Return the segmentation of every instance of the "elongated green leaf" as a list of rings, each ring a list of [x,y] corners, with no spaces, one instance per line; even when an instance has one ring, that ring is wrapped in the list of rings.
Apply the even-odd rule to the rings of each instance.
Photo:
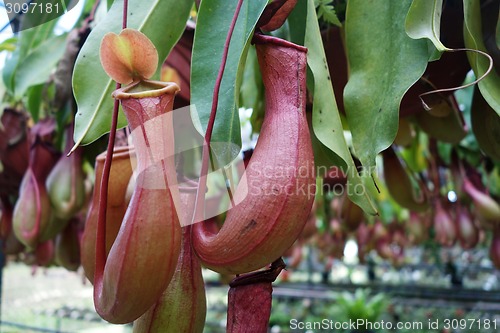
[[[210,114],[215,83],[221,62],[225,41],[235,10],[237,1],[202,0],[198,15],[193,48],[191,68],[191,104],[195,104],[201,123],[200,134],[205,132]],[[230,149],[220,151],[214,148],[215,153],[220,163],[226,164],[236,157],[241,146],[241,137],[238,110],[239,87],[244,69],[244,63],[248,47],[255,25],[267,3],[267,0],[244,0],[230,43],[229,51],[221,86],[214,129],[211,142],[232,143],[231,145],[216,145],[224,148],[231,147]]]
[[[330,154],[335,155],[335,159],[345,171],[347,167],[349,189],[347,192],[351,200],[362,208],[367,213],[375,215],[377,211],[372,202],[365,189],[348,148],[344,137],[342,125],[334,94],[333,88],[329,72],[314,4],[314,0],[308,0],[307,17],[307,22],[305,36],[305,45],[308,49],[307,60],[314,77],[314,91],[312,124],[314,133],[319,140],[327,147],[331,150]]]
[[[4,66],[2,72],[2,79],[7,91],[8,91],[12,94],[14,90],[14,78],[17,67],[20,57],[20,51],[18,47],[13,53],[9,55],[4,64]]]
[[[115,88],[115,84],[105,73],[100,63],[99,54],[99,49],[102,38],[108,32],[118,33],[121,29],[123,1],[115,0],[110,10],[106,16],[92,31],[80,52],[77,59],[73,75],[73,91],[79,108],[75,117],[75,124],[74,139],[77,145],[90,143],[109,132],[113,103],[111,94]],[[129,0],[128,27],[136,29],[146,34],[157,48],[159,55],[159,70],[164,60],[181,35],[185,27],[193,1],[189,0],[153,0],[149,1]],[[126,120],[120,112],[119,127],[126,126]],[[156,76],[160,76],[158,69]]]
[[[457,144],[465,137],[467,133],[462,120],[455,110],[452,110],[446,117],[436,117],[427,112],[421,112],[416,115],[415,119],[420,128],[430,136],[435,138],[441,141],[453,144]],[[447,107],[452,108],[448,104]]]
[[[320,1],[319,0],[317,16],[318,14],[318,19],[321,19],[327,23],[335,25],[339,27],[343,27],[336,13],[335,9],[331,3],[333,1],[327,0],[325,1]]]
[[[305,45],[305,35],[307,18],[307,14],[308,2],[306,1],[298,1],[296,5],[291,13],[287,19],[288,24],[290,29],[291,41],[299,45]],[[308,75],[308,81],[310,78]]]
[[[487,51],[483,41],[481,22],[480,2],[473,0],[464,0],[464,37],[466,48],[476,49],[485,52]],[[493,69],[487,76],[478,83],[481,93],[486,101],[500,117],[500,75]],[[488,59],[483,55],[471,52],[468,52],[469,61],[476,77],[478,78],[485,74],[490,64]]]
[[[16,71],[14,81],[15,85],[14,92],[15,97],[19,99],[24,95],[27,89],[31,86],[43,83],[48,80],[56,65],[64,53],[66,44],[66,34],[65,34],[47,40],[20,62]]]
[[[96,1],[97,0],[85,0],[83,9],[83,13],[85,13],[89,14],[91,11]]]
[[[405,93],[422,75],[426,68],[428,57],[426,40],[414,40],[407,35],[404,28],[405,18],[412,0],[389,1],[379,0],[374,1],[350,0],[347,5],[345,28],[347,53],[350,71],[350,77],[344,91],[344,102],[348,123],[352,133],[355,152],[365,167],[371,167],[375,165],[375,158],[377,154],[391,145],[396,135],[398,127],[399,107],[402,98]]]
[[[264,95],[265,93],[256,53],[255,47],[250,46],[248,50],[248,54],[246,60],[242,83],[240,91],[240,106],[248,108],[252,108],[251,123],[253,132],[260,132],[261,127],[263,120],[265,111],[264,108]]]
[[[500,161],[500,118],[490,106],[486,102],[480,93],[477,88],[474,91],[473,103],[471,110],[471,116],[472,130],[476,138],[480,148],[489,156],[495,160]]]
[[[44,88],[44,84],[38,84],[40,85],[33,86],[28,89],[26,94],[27,96],[27,100],[26,104],[29,112],[30,112],[32,118],[35,123],[39,121],[40,115],[40,110],[42,102],[42,93]]]
[[[54,28],[57,20],[53,20],[36,27],[20,31],[16,49],[6,61],[2,75],[4,83],[8,91],[12,94],[14,94],[15,84],[15,76],[19,65],[29,54],[33,50],[47,39],[54,35]]]
[[[441,52],[450,50],[442,44],[440,40],[440,24],[443,4],[443,0],[413,0],[407,15],[405,25],[406,32],[411,38],[416,39],[427,38],[432,42],[437,50]]]
[[[3,80],[0,79],[0,96],[5,96],[7,90],[3,81]],[[1,118],[3,110],[3,108],[7,105],[4,105],[6,101],[5,99],[1,102],[0,103],[0,118]],[[0,77],[3,76],[3,70],[5,70],[5,68],[1,69],[0,70]]]
[[[52,20],[36,27],[25,30],[20,32],[19,43],[20,54],[23,58],[28,55],[31,51],[35,49],[42,43],[46,40],[54,35],[54,30],[57,20]]]

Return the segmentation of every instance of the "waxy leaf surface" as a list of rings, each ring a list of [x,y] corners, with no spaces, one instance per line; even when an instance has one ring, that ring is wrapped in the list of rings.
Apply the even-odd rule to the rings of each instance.
[[[442,44],[440,40],[440,24],[443,4],[443,0],[413,0],[406,18],[405,26],[407,34],[412,38],[415,39],[427,38],[432,42],[437,50],[441,52],[448,50],[450,50]]]
[[[363,0],[350,0],[347,7],[345,28],[347,53],[350,72],[349,80],[344,91],[344,102],[348,123],[352,133],[354,148],[364,167],[371,167],[375,165],[375,158],[377,154],[391,145],[395,138],[398,128],[399,108],[401,100],[406,91],[419,79],[426,69],[428,57],[428,48],[425,40],[414,40],[405,33],[405,19],[411,4],[411,0],[392,1],[376,0],[367,1]]]
[[[267,0],[245,0],[242,5],[231,40],[223,78],[220,89],[216,120],[212,137],[212,142],[223,143],[213,147],[219,163],[226,164],[236,157],[241,146],[241,137],[238,107],[239,89],[244,70],[244,63],[249,43],[255,26],[262,12],[267,4]],[[210,114],[215,83],[221,62],[225,41],[236,7],[237,1],[203,0],[199,10],[191,63],[191,104],[196,106],[200,123],[195,122],[200,133],[205,133]],[[225,147],[220,150],[215,147]]]
[[[16,98],[21,98],[26,92],[29,87],[46,82],[55,69],[55,67],[64,53],[66,45],[66,34],[65,34],[48,39],[41,44],[19,63],[14,78],[14,90]]]
[[[480,2],[473,0],[464,0],[464,34],[465,46],[468,48],[475,49],[486,52],[486,48],[483,41],[481,18]],[[493,69],[487,76],[478,83],[481,93],[486,101],[500,117],[500,75]],[[468,52],[469,62],[474,71],[475,76],[478,78],[485,74],[490,64],[489,59],[479,53]]]
[[[312,125],[314,133],[318,140],[330,149],[326,153],[330,155],[335,155],[334,159],[343,168],[347,167],[348,185],[352,190],[348,191],[349,198],[363,209],[367,214],[375,214],[377,211],[373,203],[366,190],[361,178],[358,173],[344,137],[343,129],[335,97],[322,41],[315,8],[313,0],[309,0],[307,10],[307,21],[305,35],[305,45],[308,49],[307,60],[314,77],[314,93],[313,106]]]

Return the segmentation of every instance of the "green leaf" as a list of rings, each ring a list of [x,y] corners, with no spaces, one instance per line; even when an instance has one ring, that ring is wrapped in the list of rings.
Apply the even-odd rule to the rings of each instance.
[[[420,112],[415,115],[415,119],[420,128],[430,136],[441,141],[454,144],[458,144],[466,136],[467,132],[458,110],[452,109],[452,105],[446,104],[446,107],[451,108],[449,114],[444,117],[436,117],[427,112]]]
[[[91,12],[94,5],[96,1],[97,0],[85,0],[84,3],[83,11],[81,12],[88,14]]]
[[[376,214],[377,211],[367,192],[359,175],[345,140],[341,121],[335,98],[319,27],[313,0],[309,0],[307,11],[307,22],[305,34],[305,45],[308,49],[307,57],[308,63],[314,77],[314,92],[312,124],[315,136],[327,147],[332,151],[328,152],[342,169],[347,169],[349,187],[347,192],[351,200],[358,205],[368,214]]]
[[[295,7],[292,11],[287,19],[290,29],[291,41],[297,44],[301,45],[305,45],[306,22],[307,18],[308,2],[306,1],[298,1]],[[310,78],[308,75],[308,90],[309,88],[309,84]]]
[[[471,86],[455,91],[454,95],[456,99],[456,102],[460,107],[461,114],[465,122],[464,125],[468,129],[466,135],[460,142],[460,147],[475,152],[476,154],[480,152],[480,147],[478,143],[479,140],[476,138],[475,133],[478,130],[473,128],[472,123],[472,106],[473,96],[481,95],[477,84],[472,86]],[[465,85],[476,80],[473,71],[471,71],[467,74],[463,84]],[[498,117],[493,109],[485,102],[483,97],[480,98],[484,104],[489,109],[487,113],[492,112],[495,117]],[[480,109],[479,113],[481,114],[482,110]]]
[[[422,172],[428,168],[427,158],[429,154],[427,150],[428,148],[428,137],[421,132],[422,131],[417,131],[416,137],[412,142],[410,146],[405,148],[400,152],[402,156],[410,170],[415,173]]]
[[[73,75],[73,91],[79,108],[75,117],[75,129],[74,133],[75,147],[81,144],[89,144],[110,131],[113,104],[111,94],[115,88],[115,84],[106,74],[101,65],[99,57],[99,49],[102,38],[106,33],[111,32],[119,33],[121,31],[123,2],[116,0],[107,15],[92,31],[80,52],[77,59]],[[185,27],[193,2],[192,0],[155,0],[149,1],[129,0],[128,27],[136,29],[146,34],[157,48],[159,56],[158,70],[170,51],[180,37]],[[125,117],[120,112],[119,126],[122,127],[126,125]],[[156,77],[160,76],[157,70]]]
[[[319,1],[315,1],[315,7],[317,7],[317,15],[318,19],[321,19],[330,24],[337,25],[335,26],[341,27],[342,25],[336,14],[335,8],[332,4],[331,6],[332,0],[321,0]]]
[[[212,142],[223,143],[233,143],[229,145],[218,145],[213,147],[218,160],[222,164],[226,164],[236,157],[241,146],[241,137],[238,110],[239,87],[243,76],[244,66],[247,50],[255,26],[268,1],[264,0],[245,0],[242,6],[232,35],[226,64],[220,90],[217,112],[212,138]],[[202,0],[199,10],[191,63],[191,104],[195,105],[199,116],[200,124],[196,124],[200,133],[205,133],[211,109],[213,92],[222,57],[226,36],[236,8],[237,1]],[[231,147],[228,149],[217,149],[216,147]]]
[[[480,2],[471,0],[464,0],[464,35],[465,45],[467,48],[476,49],[485,52],[487,51],[483,41],[481,19]],[[484,98],[500,117],[500,75],[493,69],[489,74],[478,83],[479,88]],[[468,52],[469,63],[470,63],[476,77],[478,78],[485,74],[490,64],[489,60],[483,55],[476,53]]]
[[[405,25],[406,32],[410,38],[416,39],[427,38],[432,42],[437,50],[441,52],[450,50],[441,43],[440,38],[440,24],[443,4],[443,0],[413,0],[407,15]]]
[[[486,102],[476,87],[474,93],[473,102],[471,110],[471,116],[472,130],[476,138],[480,148],[489,156],[495,160],[500,161],[500,118],[490,106]]]
[[[20,56],[20,51],[18,47],[6,60],[2,71],[2,79],[7,91],[8,91],[12,94],[14,90],[14,81],[15,71],[16,71]]]
[[[28,89],[26,94],[27,96],[27,103],[26,101],[27,108],[30,113],[32,118],[35,123],[39,121],[40,115],[40,110],[42,102],[42,93],[44,88],[44,84],[38,84],[40,85],[33,86]]]
[[[406,91],[419,79],[426,69],[428,57],[427,44],[425,40],[414,40],[407,35],[404,28],[405,18],[412,0],[390,1],[380,0],[376,1],[350,0],[347,7],[345,27],[346,45],[350,74],[349,80],[344,91],[344,102],[348,123],[352,133],[354,149],[364,167],[374,167],[376,155],[391,145],[397,133],[400,102]]]
[[[57,22],[55,19],[51,21],[43,24],[36,27],[21,31],[20,33],[19,42],[20,55],[24,58],[26,56],[33,50],[46,40],[54,35],[54,29]]]
[[[259,132],[263,121],[265,111],[264,104],[264,97],[265,91],[260,71],[257,57],[255,47],[250,46],[248,50],[240,93],[240,106],[247,108],[252,108],[252,114],[250,120],[253,132]]]
[[[2,100],[0,102],[0,118],[1,120],[3,110],[6,105],[5,106],[7,100],[5,97],[6,92],[7,90],[3,81],[4,80],[0,80],[0,95],[2,98]],[[3,73],[2,73],[5,68],[5,67],[2,69],[0,69],[0,75],[1,77]]]
[[[66,34],[65,34],[47,40],[41,44],[23,60],[19,62],[15,75],[14,84],[14,94],[17,99],[20,99],[25,93],[27,89],[31,86],[43,83],[49,79],[50,75],[54,70],[56,65],[64,53],[66,44]]]
[[[30,52],[47,39],[53,36],[56,20],[51,21],[30,29],[24,30],[19,33],[18,44],[16,49],[6,61],[2,75],[4,83],[8,91],[12,94],[14,94],[15,82],[15,76],[19,65]]]
[[[0,44],[0,52],[5,51],[13,52],[16,49],[17,45],[18,38],[16,37],[12,37],[5,40],[1,43]]]

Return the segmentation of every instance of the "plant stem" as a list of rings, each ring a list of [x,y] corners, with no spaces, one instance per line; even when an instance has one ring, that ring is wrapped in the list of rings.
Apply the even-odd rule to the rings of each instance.
[[[262,333],[268,331],[269,321],[272,305],[272,284],[280,273],[286,266],[282,259],[282,257],[273,262],[269,269],[238,276],[230,282],[230,289],[228,293],[228,303],[226,333],[240,333],[247,332]]]
[[[111,127],[109,135],[106,156],[103,168],[103,172],[99,197],[99,206],[96,241],[96,251],[94,280],[97,287],[93,293],[100,293],[101,291],[103,274],[106,261],[106,225],[107,203],[108,188],[110,172],[116,135],[119,107],[119,100],[115,98],[112,116]],[[122,20],[122,28],[125,29],[127,24],[128,0],[124,0]],[[121,84],[116,82],[116,89],[121,89]]]
[[[211,112],[208,123],[205,138],[205,142],[210,143],[217,111],[218,101],[220,88],[224,72],[228,54],[230,43],[235,26],[243,1],[244,0],[238,0],[237,6],[229,29],[227,34],[220,66],[217,78],[215,83],[213,95],[213,100],[211,110]]]
[[[237,19],[239,15],[243,0],[238,0],[238,2],[225,41],[223,53],[219,70],[214,87],[211,111],[204,140],[202,159],[202,163],[200,175],[200,180],[198,184],[198,188],[196,197],[195,210],[193,217],[192,223],[203,220],[203,216],[201,215],[204,209],[202,209],[202,196],[204,196],[206,191],[206,175],[208,171],[208,166],[210,150],[210,144],[214,126],[217,110],[219,93],[227,59],[230,43]]]
[[[91,28],[89,28],[90,23],[94,21],[96,11],[99,5],[101,0],[96,0],[87,18],[85,19],[83,24],[81,28],[80,27],[80,31],[83,31]]]

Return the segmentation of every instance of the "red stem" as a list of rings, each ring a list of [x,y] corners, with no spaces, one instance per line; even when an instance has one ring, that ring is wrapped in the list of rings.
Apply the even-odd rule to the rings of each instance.
[[[119,100],[115,99],[113,109],[111,127],[109,135],[106,156],[103,168],[103,172],[101,182],[101,186],[99,196],[99,207],[97,227],[95,259],[95,266],[94,279],[96,287],[94,290],[94,294],[101,294],[103,274],[106,262],[106,225],[107,203],[108,186],[114,146],[116,136],[119,106]],[[122,23],[122,28],[125,29],[127,24],[128,0],[124,0]],[[121,89],[121,84],[116,82],[116,89]]]
[[[268,332],[269,321],[272,305],[272,284],[280,273],[286,266],[281,257],[280,258],[273,263],[269,269],[238,276],[230,282],[230,289],[228,293],[227,323],[226,330],[227,333],[259,332]]]
[[[193,215],[193,222],[200,221],[204,218],[201,214],[203,210],[201,205],[202,203],[202,197],[206,191],[206,175],[208,171],[208,167],[210,148],[210,144],[214,126],[217,110],[219,93],[227,59],[230,43],[243,1],[244,0],[238,0],[237,6],[230,25],[226,38],[222,57],[217,78],[216,79],[212,100],[212,104],[211,111],[204,140],[200,178],[196,197],[195,212]]]
[[[88,17],[85,19],[83,24],[81,28],[80,29],[80,33],[83,31],[90,29],[89,27],[90,23],[94,21],[96,11],[100,3],[100,0],[97,0],[94,4],[90,12]]]
[[[104,164],[99,197],[99,206],[96,241],[96,264],[94,276],[94,282],[95,280],[97,285],[102,279],[104,269],[106,261],[106,253],[105,249],[106,243],[106,224],[107,202],[108,186],[111,166],[116,133],[119,105],[119,101],[115,99],[112,118],[111,130],[109,136],[106,156]],[[116,87],[119,89],[121,85],[117,83]]]
[[[94,6],[93,6],[89,15],[89,21],[93,21],[95,16],[95,14],[99,5],[101,0],[97,0],[94,4]]]
[[[127,26],[127,22],[128,14],[127,16],[128,10],[128,0],[124,0],[123,12],[122,17],[122,29],[125,29]]]

